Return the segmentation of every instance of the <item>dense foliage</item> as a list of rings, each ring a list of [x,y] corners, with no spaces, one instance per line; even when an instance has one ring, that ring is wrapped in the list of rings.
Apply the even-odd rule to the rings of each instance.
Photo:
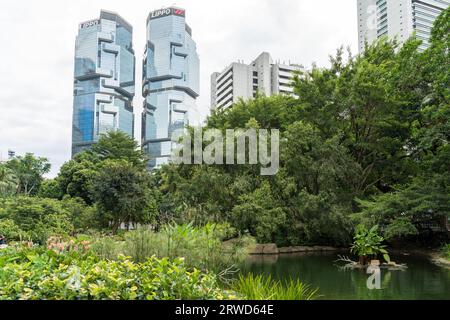
[[[188,269],[182,259],[169,260],[168,258],[160,259],[152,257],[141,263],[135,263],[122,256],[118,261],[101,260],[90,254],[73,252],[64,254],[42,249],[14,249],[0,250],[0,300],[33,300],[40,299],[63,300],[161,300],[232,299],[237,297],[230,292],[220,289],[214,274],[202,272],[196,269]]]
[[[275,177],[262,177],[258,166],[207,165],[199,166],[182,165],[164,167],[161,172],[160,191],[170,198],[173,217],[183,222],[194,221],[198,224],[226,221],[242,233],[250,233],[260,242],[275,242],[280,245],[325,244],[349,245],[356,225],[363,224],[369,228],[378,224],[384,237],[390,241],[405,239],[413,240],[423,231],[421,226],[433,223],[444,229],[450,214],[450,135],[450,109],[449,8],[436,21],[430,48],[423,53],[418,50],[420,40],[411,39],[401,46],[394,42],[382,40],[366,48],[360,55],[344,57],[344,51],[339,49],[329,68],[314,68],[297,76],[294,83],[295,98],[286,96],[261,97],[236,103],[232,108],[214,113],[208,118],[207,127],[223,131],[236,128],[273,128],[281,130],[280,171]],[[440,241],[435,234],[430,234],[431,239]]]

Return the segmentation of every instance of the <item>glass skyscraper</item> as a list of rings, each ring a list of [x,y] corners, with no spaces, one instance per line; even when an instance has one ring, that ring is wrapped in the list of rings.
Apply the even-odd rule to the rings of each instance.
[[[120,130],[134,137],[134,117],[132,104],[135,93],[135,58],[132,43],[132,26],[121,17],[115,13],[102,10],[99,19],[92,20],[80,24],[78,35],[76,39],[73,112],[72,151],[72,156],[89,147],[99,139],[100,135],[112,130]]]
[[[193,40],[191,28],[185,23],[185,9],[172,7],[154,11],[149,14],[147,21],[147,42],[143,64],[143,86],[144,110],[142,120],[142,143],[143,149],[150,159],[149,168],[157,168],[169,162],[174,145],[171,141],[172,133],[176,130],[195,123],[199,117],[196,100],[199,94],[199,58],[197,53],[196,44]]]

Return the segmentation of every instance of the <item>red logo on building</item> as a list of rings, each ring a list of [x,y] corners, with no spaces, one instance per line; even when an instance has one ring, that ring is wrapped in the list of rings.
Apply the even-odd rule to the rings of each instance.
[[[184,15],[185,11],[180,9],[175,9],[174,14],[177,15]]]

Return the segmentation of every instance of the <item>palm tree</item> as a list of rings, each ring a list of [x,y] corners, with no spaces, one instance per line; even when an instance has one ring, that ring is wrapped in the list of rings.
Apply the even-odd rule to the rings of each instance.
[[[18,184],[18,180],[16,176],[14,174],[11,169],[8,168],[4,165],[0,165],[0,196],[9,196],[14,194],[17,192]]]

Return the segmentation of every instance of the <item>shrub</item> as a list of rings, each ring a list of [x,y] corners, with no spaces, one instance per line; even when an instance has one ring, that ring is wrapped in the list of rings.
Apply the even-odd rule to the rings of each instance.
[[[241,293],[247,300],[312,300],[318,298],[317,289],[313,290],[307,285],[302,283],[299,279],[295,280],[291,279],[289,281],[283,282],[274,280],[269,276],[247,274],[249,275],[243,276],[241,275],[235,282],[232,287],[235,291]]]
[[[365,265],[368,259],[368,258],[375,257],[379,254],[382,254],[384,259],[388,262],[390,262],[390,258],[386,249],[385,250],[386,246],[382,244],[384,238],[378,234],[378,225],[373,226],[370,230],[363,225],[358,225],[354,238],[354,242],[351,248],[351,252],[357,255],[360,259],[360,264]]]
[[[41,248],[35,249],[11,249],[0,251],[0,300],[15,300],[19,299],[30,300],[42,299],[63,300],[163,300],[186,299],[190,300],[205,299],[230,299],[235,297],[232,293],[219,288],[215,275],[210,273],[203,273],[196,269],[188,269],[182,259],[160,259],[152,257],[142,263],[135,263],[122,256],[116,261],[100,260],[92,255],[73,252],[63,254]]]
[[[33,197],[19,197],[6,200],[1,214],[3,218],[10,219],[33,240],[42,244],[46,241],[48,237],[55,235],[68,235],[73,232],[73,226],[70,220],[70,215],[68,211],[64,209],[60,201],[52,199],[44,199]]]
[[[13,220],[9,219],[3,219],[1,220],[0,221],[0,235],[1,235],[5,236],[8,241],[17,241],[24,240],[28,239],[28,234],[20,229],[19,226],[17,226]]]

